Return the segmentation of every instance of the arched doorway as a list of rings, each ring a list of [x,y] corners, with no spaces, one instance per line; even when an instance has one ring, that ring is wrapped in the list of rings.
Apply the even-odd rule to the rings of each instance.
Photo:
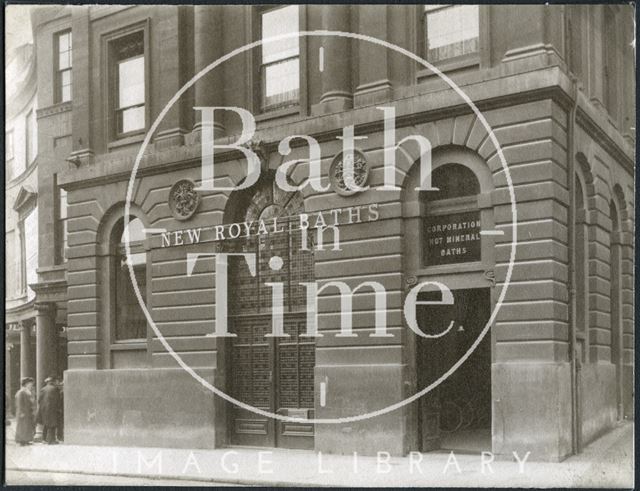
[[[302,250],[302,236],[298,226],[299,214],[304,211],[301,194],[284,192],[277,187],[273,179],[264,178],[250,191],[236,197],[236,212],[232,221],[252,223],[250,235],[230,241],[230,251],[256,255],[256,272],[252,275],[244,257],[234,257],[230,263],[229,330],[238,336],[228,340],[227,368],[229,389],[232,396],[249,405],[275,413],[303,418],[314,418],[314,387],[315,343],[313,337],[299,337],[306,331],[306,289],[299,283],[314,280],[313,253],[309,250]],[[229,411],[230,444],[295,448],[313,448],[313,424],[276,421],[234,406]],[[288,337],[272,337],[273,292],[275,288],[268,284],[282,284],[284,333]],[[262,232],[258,234],[260,223],[265,223]]]
[[[464,149],[445,149],[433,154],[432,185],[440,191],[415,191],[419,171],[414,167],[410,172],[406,186],[403,207],[405,225],[406,281],[411,285],[426,282],[437,282],[446,286],[452,293],[453,305],[442,304],[443,294],[438,287],[430,288],[422,287],[417,300],[430,303],[416,306],[417,322],[422,332],[435,337],[427,338],[412,335],[411,341],[415,358],[415,381],[417,390],[424,389],[438,379],[468,351],[488,322],[494,302],[494,239],[490,236],[482,236],[480,231],[494,231],[493,212],[489,195],[493,187],[490,170],[478,156]],[[492,337],[489,332],[462,365],[436,388],[421,398],[417,407],[417,449],[423,451],[440,449],[470,452],[491,451],[492,407],[491,388]]]

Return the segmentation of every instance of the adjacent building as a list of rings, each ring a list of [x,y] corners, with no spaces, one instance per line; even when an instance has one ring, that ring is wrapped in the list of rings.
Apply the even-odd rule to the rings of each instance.
[[[111,6],[42,7],[33,14],[37,53],[39,261],[36,303],[42,306],[41,329],[51,347],[59,324],[66,334],[65,435],[67,443],[202,448],[242,445],[315,449],[323,452],[372,454],[383,449],[399,456],[414,450],[482,448],[500,454],[532,451],[531,460],[562,460],[633,413],[633,304],[635,89],[632,7],[624,5],[445,5]],[[248,189],[210,191],[203,177],[201,140],[213,130],[217,144],[215,170],[218,185],[239,186],[247,174],[246,158],[234,146],[244,126],[236,111],[216,111],[214,128],[202,122],[203,107],[239,107],[255,114],[256,130],[248,147],[261,161],[261,178]],[[425,58],[464,90],[490,125],[508,165],[517,207],[517,245],[510,282],[506,290],[514,228],[509,184],[498,151],[482,119],[443,79],[398,50],[366,40],[334,35],[293,37],[241,50],[243,46],[275,35],[316,30],[347,32],[379,39]],[[396,112],[396,190],[384,190],[384,111]],[[488,323],[491,329],[457,371],[425,396],[385,414],[361,420],[352,417],[386,408],[430,386],[468,351]],[[321,246],[316,233],[299,230],[301,213],[313,224],[338,225],[339,248]],[[285,138],[306,134],[319,142],[323,187],[309,185],[309,140]],[[424,139],[431,143],[434,191],[417,191]],[[352,289],[352,336],[340,336],[344,300],[333,282],[342,281]],[[172,97],[207,65],[234,50],[240,51],[201,77],[170,106]],[[282,290],[282,337],[265,336],[274,328],[274,289]],[[417,325],[431,338],[415,335],[402,311],[415,292]],[[414,288],[424,282],[445,284],[452,292],[454,305],[441,305],[441,293]],[[125,204],[136,157],[151,126],[155,125],[131,185],[130,215],[125,216]],[[227,292],[229,338],[212,336],[222,325],[221,292]],[[256,413],[213,395],[207,384],[262,412]],[[300,162],[287,167],[289,190],[276,183],[276,171],[292,159]],[[318,281],[318,305],[309,305],[303,283]],[[309,328],[308,310],[316,310],[319,337],[302,336]],[[354,126],[354,152],[343,148],[343,129]],[[228,285],[221,284],[225,265],[211,254],[237,254],[227,264]],[[365,281],[385,290],[385,304],[378,302],[370,284],[357,288]],[[310,419],[351,418],[340,424],[311,424]],[[388,336],[373,336],[379,323],[383,311]],[[369,190],[353,193],[346,175]],[[277,421],[266,412],[298,419]],[[356,170],[344,173],[347,157]],[[137,299],[144,300],[152,325]]]
[[[20,377],[36,376],[36,321],[37,314],[36,295],[31,285],[37,282],[38,252],[38,187],[37,164],[38,149],[36,112],[37,108],[37,98],[36,67],[33,44],[27,43],[13,49],[7,53],[5,74],[7,83],[6,88],[5,161],[5,310],[5,394],[8,398],[6,408],[13,412],[13,397],[20,387]]]

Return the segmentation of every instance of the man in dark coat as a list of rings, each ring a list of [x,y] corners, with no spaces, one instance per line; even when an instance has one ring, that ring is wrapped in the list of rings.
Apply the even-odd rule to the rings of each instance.
[[[34,382],[32,378],[28,377],[22,379],[21,384],[21,389],[17,392],[15,397],[16,403],[16,427],[15,440],[20,446],[29,445],[33,439],[35,431],[35,423],[34,419],[35,413],[35,403],[32,391]]]
[[[38,400],[38,418],[43,426],[43,433],[42,437],[45,442],[49,444],[53,444],[57,443],[56,438],[56,430],[59,420],[60,398],[59,391],[54,382],[54,377],[47,377],[45,380],[45,386],[41,389]]]

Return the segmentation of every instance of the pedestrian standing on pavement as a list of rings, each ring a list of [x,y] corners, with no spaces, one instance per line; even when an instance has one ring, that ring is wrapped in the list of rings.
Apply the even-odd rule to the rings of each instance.
[[[15,440],[20,446],[29,445],[33,439],[35,431],[34,413],[35,407],[33,393],[32,393],[34,381],[31,377],[26,377],[21,380],[21,389],[17,392],[15,397],[16,403],[16,425]]]
[[[41,389],[38,400],[38,406],[39,420],[43,426],[43,431],[42,440],[49,444],[54,444],[58,443],[56,439],[56,430],[59,420],[60,394],[58,389],[55,384],[55,377],[47,377],[45,380],[45,386]]]

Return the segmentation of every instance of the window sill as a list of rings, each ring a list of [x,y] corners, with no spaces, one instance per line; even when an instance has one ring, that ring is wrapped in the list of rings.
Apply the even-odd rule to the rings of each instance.
[[[70,111],[72,110],[72,100],[68,101],[60,102],[55,102],[49,106],[43,108],[37,109],[36,113],[38,118],[45,117],[63,112]]]
[[[280,109],[269,110],[255,116],[256,122],[262,122],[300,114],[301,108],[299,104],[292,106]]]
[[[147,350],[147,345],[146,341],[139,340],[141,341],[131,341],[115,342],[110,345],[110,349],[113,351],[122,351],[143,350]]]
[[[480,63],[480,58],[478,54],[472,54],[474,55],[463,56],[437,62],[431,64],[442,73],[471,68],[478,68]],[[416,77],[418,82],[430,77],[436,76],[436,73],[427,68],[425,68],[417,71]]]
[[[144,139],[146,129],[142,131],[128,136],[120,137],[113,141],[108,143],[108,150],[110,151],[124,147],[134,144],[142,143]]]
[[[37,273],[47,273],[51,272],[64,271],[67,267],[68,261],[64,261],[66,262],[57,263],[51,266],[45,266],[38,268],[37,269]]]
[[[414,274],[417,276],[428,276],[442,274],[460,274],[474,272],[484,272],[488,267],[480,261],[474,261],[476,262],[460,263],[456,263],[444,265],[427,266],[423,266]]]

